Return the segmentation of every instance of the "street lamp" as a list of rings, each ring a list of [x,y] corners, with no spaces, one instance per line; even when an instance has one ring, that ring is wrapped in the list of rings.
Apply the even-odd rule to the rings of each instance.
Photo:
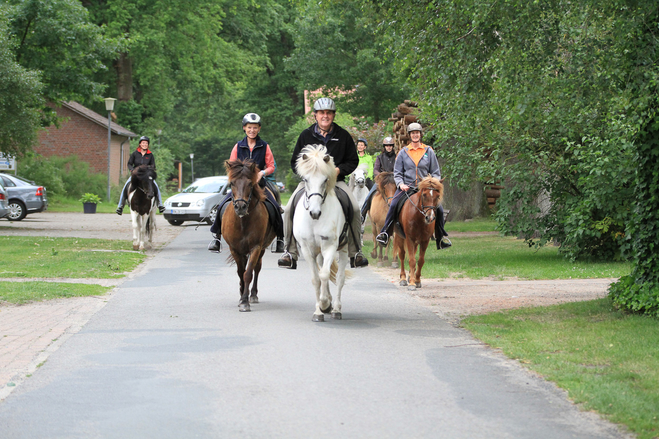
[[[105,106],[108,113],[108,155],[107,159],[108,163],[107,192],[107,199],[109,203],[110,197],[111,186],[110,177],[111,173],[110,169],[111,159],[111,113],[114,107],[115,98],[105,98]]]
[[[194,183],[194,175],[193,162],[194,154],[192,153],[190,154],[191,164],[191,173],[192,179],[191,183]]]

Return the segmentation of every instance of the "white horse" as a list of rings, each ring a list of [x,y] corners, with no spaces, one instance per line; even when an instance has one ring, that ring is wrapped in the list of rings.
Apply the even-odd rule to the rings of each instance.
[[[152,240],[156,225],[157,199],[155,195],[156,190],[154,181],[157,176],[155,172],[152,168],[143,165],[135,168],[131,174],[131,182],[129,186],[127,200],[131,210],[131,215],[133,230],[133,250],[145,250],[145,242],[148,242],[148,246],[152,249]]]
[[[356,168],[350,176],[349,183],[349,188],[352,192],[357,202],[359,207],[361,208],[369,192],[369,190],[366,184],[366,171],[362,166]]]
[[[341,320],[341,292],[345,281],[347,264],[349,260],[347,243],[339,248],[339,239],[345,224],[345,215],[335,192],[335,186],[337,177],[333,159],[323,145],[307,145],[302,151],[297,160],[297,172],[305,181],[306,190],[296,208],[293,221],[293,233],[305,258],[309,263],[313,277],[312,282],[316,292],[316,306],[312,321],[317,322],[324,322],[324,313],[331,313],[332,318]],[[336,283],[337,291],[333,301],[329,286],[330,279]],[[338,253],[338,265],[335,259]]]

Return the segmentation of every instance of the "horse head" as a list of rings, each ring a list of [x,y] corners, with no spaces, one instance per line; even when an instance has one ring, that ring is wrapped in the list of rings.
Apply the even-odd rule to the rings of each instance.
[[[133,169],[131,173],[131,183],[133,190],[140,190],[146,194],[147,199],[150,200],[155,196],[155,184],[154,182],[157,177],[156,172],[153,167],[145,165],[140,165]]]
[[[351,175],[353,179],[354,185],[355,186],[361,188],[365,187],[366,179],[366,174],[364,169],[360,167],[359,167],[355,169]]]
[[[392,172],[382,172],[375,177],[375,182],[377,186],[379,192],[388,204],[386,205],[390,205],[396,190],[396,184]]]
[[[322,206],[329,192],[333,191],[336,184],[337,175],[333,158],[327,152],[325,145],[307,145],[302,149],[301,153],[296,162],[297,171],[305,183],[306,191],[304,202],[305,209],[308,210],[313,220],[319,219],[322,212]]]
[[[228,177],[232,193],[234,212],[241,218],[249,214],[249,208],[252,198],[259,201],[263,201],[265,196],[262,190],[258,184],[258,174],[259,170],[255,162],[251,160],[236,160],[232,161],[228,160],[225,163],[225,167]]]
[[[421,181],[418,186],[419,192],[419,205],[424,215],[425,221],[428,224],[436,220],[436,210],[443,198],[444,188],[442,183],[434,177],[428,176]]]

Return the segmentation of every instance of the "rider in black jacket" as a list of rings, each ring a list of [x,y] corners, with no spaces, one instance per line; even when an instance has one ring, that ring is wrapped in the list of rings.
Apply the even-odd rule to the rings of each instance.
[[[130,172],[137,166],[144,165],[151,166],[155,171],[155,159],[152,152],[148,148],[151,140],[146,136],[141,136],[138,149],[130,155],[127,165]],[[122,215],[124,206],[127,196],[127,188],[130,181],[130,177],[123,187],[116,212],[118,215]],[[165,208],[162,202],[160,191],[158,186],[154,179],[154,184],[156,188],[156,195],[158,204],[158,208],[160,213],[164,212]]]
[[[392,137],[387,137],[383,139],[383,151],[376,159],[374,166],[374,179],[382,172],[393,172],[396,158],[396,153],[394,150],[394,142]],[[373,185],[370,190],[361,208],[361,221],[364,222],[367,214],[370,209],[373,195],[377,190],[377,185]]]

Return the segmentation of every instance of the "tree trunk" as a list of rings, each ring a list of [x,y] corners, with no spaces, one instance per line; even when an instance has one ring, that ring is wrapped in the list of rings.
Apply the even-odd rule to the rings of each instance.
[[[125,102],[130,100],[133,98],[132,67],[132,59],[125,53],[121,53],[119,59],[113,63],[117,73],[117,90],[118,100]]]

